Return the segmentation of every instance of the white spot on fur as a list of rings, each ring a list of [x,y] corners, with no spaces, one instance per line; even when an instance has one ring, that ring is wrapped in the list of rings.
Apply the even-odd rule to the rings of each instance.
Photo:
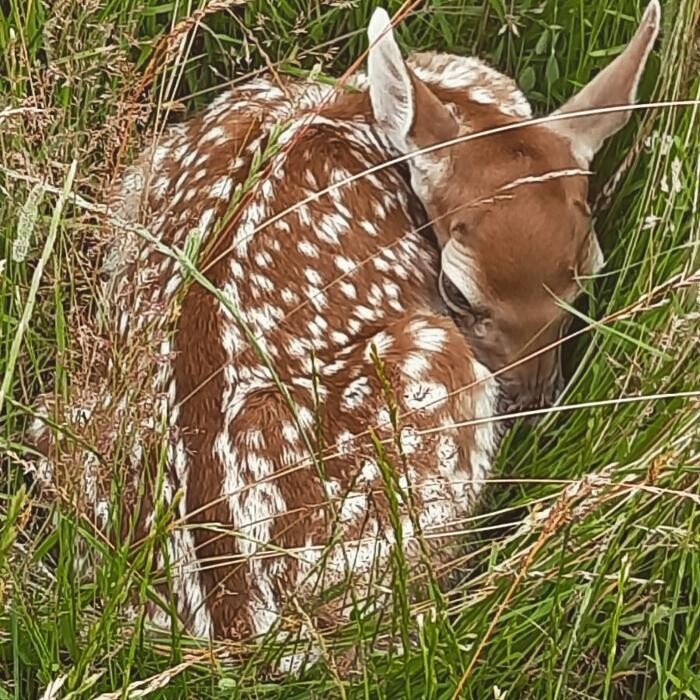
[[[337,214],[327,214],[318,219],[315,229],[316,235],[321,240],[332,245],[338,245],[340,242],[339,236],[349,230],[349,225],[346,219]]]
[[[319,247],[307,240],[303,240],[298,243],[298,250],[304,255],[308,257],[319,258]]]
[[[322,311],[328,306],[327,296],[325,292],[310,285],[307,294],[308,299],[315,311]]]
[[[259,429],[251,429],[245,433],[244,438],[245,438],[246,446],[250,449],[261,449],[265,447],[265,442],[264,437],[262,433]]]
[[[376,226],[371,222],[364,219],[360,220],[359,224],[370,236],[375,237],[378,235],[378,230]]]
[[[371,283],[367,296],[367,300],[374,306],[380,306],[383,301],[383,296],[382,289],[375,283]]]
[[[339,285],[341,290],[346,297],[353,300],[357,298],[357,289],[355,285],[351,282],[344,280],[340,280]]]
[[[299,434],[297,429],[295,425],[289,422],[285,422],[282,426],[282,434],[285,440],[290,443],[295,444],[299,442]]]
[[[245,272],[243,267],[240,262],[236,260],[232,260],[230,264],[230,269],[234,278],[239,280],[243,280],[245,276]]]
[[[100,527],[105,527],[109,519],[109,515],[110,511],[108,501],[104,500],[99,500],[95,505],[95,516],[98,523]]]
[[[202,214],[199,219],[198,225],[201,232],[204,233],[208,232],[213,219],[215,215],[215,209],[206,209]]]
[[[227,135],[223,128],[219,127],[214,127],[207,131],[201,139],[202,143],[207,143],[213,141],[218,141],[222,139]]]
[[[437,448],[438,466],[442,474],[452,474],[457,470],[459,462],[459,454],[458,447],[453,437],[447,434],[442,434],[439,439]]]
[[[272,199],[274,195],[274,191],[272,183],[268,180],[264,180],[260,185],[261,193],[262,197],[267,200]]]
[[[376,312],[372,309],[366,306],[362,305],[357,305],[354,310],[354,315],[358,318],[362,320],[369,321],[374,321],[376,318]]]
[[[332,376],[343,370],[347,367],[347,362],[339,359],[335,361],[324,366],[321,373],[325,376]]]
[[[407,407],[411,410],[425,410],[433,411],[440,407],[446,400],[448,396],[447,388],[441,383],[425,381],[409,383],[405,388],[404,397]]]
[[[426,356],[420,353],[415,352],[411,352],[406,355],[401,368],[404,375],[412,380],[417,381],[423,379],[430,368],[430,364]]]
[[[312,344],[307,339],[301,338],[292,338],[287,345],[288,352],[293,356],[299,358],[304,358],[308,357],[312,348]]]
[[[375,460],[371,459],[365,459],[362,464],[359,477],[359,480],[365,483],[371,483],[381,476],[380,470]]]
[[[400,435],[400,442],[403,450],[406,455],[410,455],[416,452],[416,451],[420,446],[421,442],[421,438],[413,427],[407,426],[402,429]]]
[[[271,280],[267,277],[258,273],[254,273],[250,275],[250,279],[253,284],[258,286],[261,289],[265,291],[270,292],[274,290],[274,286]]]
[[[470,96],[472,100],[481,104],[493,104],[497,101],[494,93],[490,89],[483,87],[472,87],[470,91]]]
[[[288,288],[286,288],[281,291],[282,300],[289,305],[297,304],[300,303],[300,298],[296,292]]]
[[[377,415],[377,426],[383,428],[392,428],[392,419],[391,414],[387,407],[383,407],[378,410]]]
[[[231,178],[226,176],[218,179],[212,186],[210,193],[212,197],[222,199],[228,199],[231,193],[233,182]]]
[[[380,256],[375,256],[372,261],[374,268],[382,272],[388,272],[391,268],[391,266],[385,259]]]
[[[337,344],[343,346],[347,345],[351,341],[348,335],[344,333],[337,331],[332,331],[330,335],[332,341]]]
[[[322,286],[322,280],[318,272],[311,268],[306,268],[304,271],[304,275],[307,280],[313,285],[318,287]]]
[[[261,267],[267,267],[272,264],[273,260],[272,256],[266,251],[261,251],[256,253],[254,259],[257,265]]]
[[[356,520],[364,517],[366,513],[368,504],[366,493],[349,491],[343,500],[339,514],[339,519],[341,523],[348,524]]]
[[[370,395],[371,391],[368,378],[364,376],[362,376],[348,384],[341,395],[341,408],[347,411],[351,411],[360,407]]]
[[[418,348],[425,351],[438,353],[442,351],[447,341],[447,331],[443,328],[431,326],[424,324],[414,324],[413,330],[414,332],[415,343]]]
[[[297,417],[299,425],[302,430],[307,430],[313,427],[315,423],[315,418],[313,412],[309,409],[305,407],[297,407]]]
[[[392,347],[395,339],[385,331],[381,331],[375,335],[367,345],[364,352],[364,359],[370,363],[372,360],[372,345],[376,346],[376,350],[380,357],[385,355]]]
[[[296,213],[303,227],[310,227],[312,221],[308,206],[304,205],[297,206]]]
[[[336,444],[338,451],[341,455],[346,455],[351,452],[355,437],[350,431],[344,430],[337,436]]]

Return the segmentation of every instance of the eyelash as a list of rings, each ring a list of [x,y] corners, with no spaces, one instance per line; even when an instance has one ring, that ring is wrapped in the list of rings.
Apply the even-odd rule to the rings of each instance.
[[[456,313],[471,316],[476,324],[481,321],[486,317],[486,313],[481,309],[474,307],[469,301],[447,277],[441,271],[438,279],[438,283],[442,299],[449,308]],[[452,297],[456,295],[459,299],[459,303],[455,302]]]

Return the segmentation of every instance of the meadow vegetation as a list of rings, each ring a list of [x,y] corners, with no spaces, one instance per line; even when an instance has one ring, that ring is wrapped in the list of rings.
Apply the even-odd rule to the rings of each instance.
[[[0,426],[0,700],[46,698],[420,698],[700,698],[700,303],[700,109],[689,104],[639,110],[596,159],[593,179],[596,226],[608,264],[596,279],[580,281],[586,288],[566,350],[570,381],[564,401],[533,429],[518,425],[504,445],[480,510],[463,527],[471,547],[461,566],[463,573],[448,592],[411,605],[401,593],[408,572],[397,570],[396,615],[375,624],[357,624],[338,637],[325,638],[325,659],[299,678],[274,683],[258,672],[276,651],[264,647],[242,661],[232,661],[229,647],[190,638],[175,627],[171,635],[153,635],[143,618],[126,619],[129,594],[148,595],[153,542],[142,543],[138,552],[109,548],[72,512],[69,493],[58,506],[28,488],[23,472],[32,455],[25,438],[35,395],[50,389],[67,396],[71,368],[77,364],[74,329],[93,309],[96,263],[92,243],[102,222],[96,209],[113,177],[164,124],[180,120],[212,100],[223,87],[268,71],[332,81],[362,56],[374,0],[5,0],[0,12]],[[404,50],[435,49],[482,57],[517,79],[539,115],[557,106],[615,56],[631,36],[646,3],[639,0],[435,0],[415,3],[397,32]],[[700,99],[700,4],[695,0],[664,0],[662,37],[642,79],[642,101]],[[380,652],[375,637],[390,633],[414,641],[403,656]],[[337,670],[350,644],[358,644],[363,672],[347,679]],[[95,561],[91,576],[77,576],[78,555]],[[392,13],[410,3],[385,2]]]

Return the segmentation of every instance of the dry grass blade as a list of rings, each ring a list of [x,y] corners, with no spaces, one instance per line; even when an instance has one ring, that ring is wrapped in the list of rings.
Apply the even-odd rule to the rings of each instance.
[[[196,664],[200,664],[208,660],[209,654],[198,657],[194,657],[175,666],[167,669],[146,679],[132,682],[129,685],[114,692],[102,693],[94,697],[93,700],[120,700],[125,697],[132,698],[144,698],[165,687],[177,676]]]
[[[50,228],[38,263],[34,271],[27,299],[24,305],[24,310],[15,333],[9,352],[8,359],[2,383],[0,387],[0,414],[2,414],[4,403],[13,379],[13,374],[25,333],[30,323],[43,273],[53,252],[64,207],[72,188],[77,170],[77,163],[75,159],[71,164],[62,190],[53,211]]]

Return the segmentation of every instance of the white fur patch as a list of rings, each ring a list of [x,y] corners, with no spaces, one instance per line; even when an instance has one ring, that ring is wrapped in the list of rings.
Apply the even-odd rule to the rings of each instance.
[[[479,304],[483,297],[478,280],[480,275],[475,258],[461,244],[454,239],[450,239],[443,248],[441,256],[441,270],[469,302],[473,304]],[[445,298],[445,302],[449,305],[449,301]]]
[[[441,407],[448,397],[448,392],[446,387],[442,383],[427,381],[421,381],[419,382],[413,382],[407,385],[404,392],[404,399],[408,408],[412,410],[424,410],[434,411]]]
[[[371,394],[371,391],[368,378],[363,376],[350,383],[344,390],[341,396],[341,407],[347,411],[353,411],[361,406]]]

